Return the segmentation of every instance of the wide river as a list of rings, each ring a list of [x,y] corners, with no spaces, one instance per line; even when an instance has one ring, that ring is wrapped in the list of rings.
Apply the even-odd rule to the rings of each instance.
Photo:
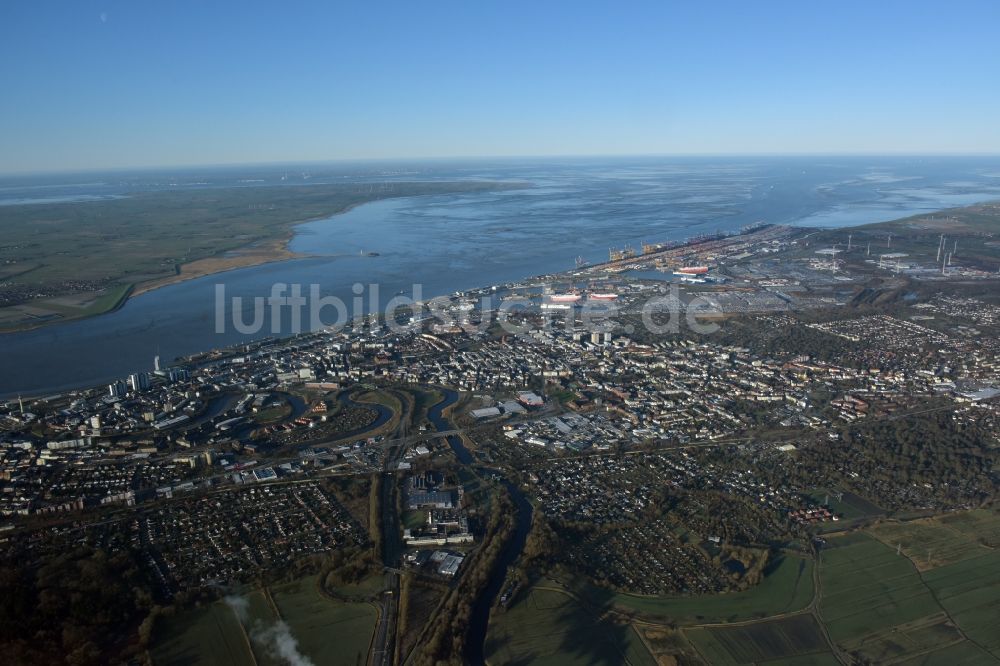
[[[242,322],[252,323],[252,298],[269,296],[275,283],[300,284],[304,296],[315,283],[321,296],[340,297],[353,315],[354,285],[364,285],[365,308],[377,283],[380,304],[402,291],[410,295],[418,284],[424,298],[571,268],[577,255],[591,261],[605,260],[609,246],[679,239],[719,230],[730,231],[757,221],[812,226],[850,226],[1000,197],[1000,160],[981,158],[625,158],[408,164],[403,168],[313,169],[309,182],[420,180],[500,180],[530,183],[527,188],[489,193],[390,199],[360,206],[344,214],[300,225],[290,247],[311,257],[227,272],[162,288],[129,300],[124,307],[108,315],[0,337],[0,395],[33,394],[102,383],[151,367],[156,354],[167,364],[174,358],[271,334],[270,318],[255,334],[241,334],[232,323],[231,296],[244,297]],[[191,173],[192,188],[253,180],[244,186],[285,183],[288,171],[275,170],[250,179],[237,172]],[[29,195],[43,197],[127,196],[127,191],[105,181],[72,191],[53,183]],[[216,320],[217,285],[225,286],[223,331]],[[28,195],[14,187],[0,187],[0,198],[23,201]],[[330,324],[333,311],[327,308],[321,322]],[[277,333],[289,332],[287,317]]]

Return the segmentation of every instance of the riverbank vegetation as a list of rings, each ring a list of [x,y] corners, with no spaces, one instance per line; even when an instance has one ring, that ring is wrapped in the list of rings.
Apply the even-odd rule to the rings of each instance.
[[[488,584],[504,546],[514,530],[514,505],[506,491],[500,490],[493,503],[485,534],[479,547],[467,557],[471,561],[465,566],[457,585],[450,589],[418,643],[413,663],[417,666],[435,666],[441,664],[461,664],[466,662],[467,644],[472,620],[473,606],[483,590]]]

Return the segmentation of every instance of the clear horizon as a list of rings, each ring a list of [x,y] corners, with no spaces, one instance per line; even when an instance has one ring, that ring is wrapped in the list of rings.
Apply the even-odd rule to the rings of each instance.
[[[250,3],[174,3],[153,6],[119,1],[64,2],[44,6],[10,5],[0,9],[0,56],[17,65],[0,73],[8,103],[0,108],[0,172],[4,175],[254,164],[452,159],[686,156],[992,156],[1000,153],[1000,92],[988,82],[1000,80],[999,5],[990,1],[964,0],[943,11],[937,2],[840,3],[834,8],[780,2],[761,7],[726,1],[698,7],[639,1],[624,11],[614,5],[437,3],[429,6],[395,3],[373,8],[306,3],[290,11]]]

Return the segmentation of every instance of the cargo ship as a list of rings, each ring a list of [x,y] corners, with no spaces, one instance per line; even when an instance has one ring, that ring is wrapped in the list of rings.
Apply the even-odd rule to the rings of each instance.
[[[563,303],[543,303],[538,306],[542,309],[553,310],[568,310],[573,309],[571,305]]]
[[[589,300],[600,300],[607,301],[614,300],[618,298],[618,294],[614,293],[591,293],[589,296]]]
[[[687,267],[682,267],[676,270],[673,274],[680,276],[689,275],[702,275],[707,273],[709,269],[707,266],[691,266]]]
[[[566,293],[564,294],[551,294],[547,296],[549,300],[554,303],[571,303],[580,300],[581,295],[577,293]]]

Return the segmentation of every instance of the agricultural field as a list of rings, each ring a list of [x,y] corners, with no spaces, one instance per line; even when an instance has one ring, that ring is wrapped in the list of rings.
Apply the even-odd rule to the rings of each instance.
[[[829,539],[829,548],[823,548],[820,576],[823,591],[820,606],[822,617],[833,640],[848,645],[878,630],[887,629],[940,613],[940,609],[910,560],[884,544],[866,535],[858,534],[847,537]]]
[[[902,661],[894,662],[902,666],[990,666],[999,663],[994,657],[972,643],[967,641],[945,646],[925,654],[918,655]]]
[[[695,649],[685,635],[682,629],[661,625],[649,625],[637,624],[633,626],[641,635],[646,646],[658,664],[699,664],[704,660]]]
[[[780,559],[767,574],[760,584],[746,591],[706,596],[674,597],[659,597],[618,594],[612,595],[609,602],[624,612],[632,612],[645,619],[667,619],[682,625],[689,625],[705,623],[742,621],[801,610],[809,604],[813,596],[812,561],[788,555]],[[583,592],[592,599],[598,595],[592,587],[588,587]]]
[[[890,631],[879,632],[856,643],[852,652],[873,663],[883,663],[904,659],[912,659],[947,646],[957,646],[964,641],[958,629],[941,613],[928,618],[895,627]]]
[[[781,658],[789,658],[827,652],[828,646],[812,613],[803,613],[789,617],[729,627],[723,626],[704,627],[685,630],[685,635],[703,657],[711,664],[750,664]]]
[[[208,606],[165,619],[156,628],[151,655],[156,666],[182,666],[255,663],[261,666],[275,666],[289,662],[289,655],[297,654],[315,663],[352,665],[365,662],[376,621],[376,609],[368,603],[348,603],[329,599],[320,593],[315,577],[307,577],[290,583],[252,591],[215,602]]]
[[[235,612],[225,603],[220,602],[159,621],[151,650],[152,662],[158,666],[240,666],[254,661],[249,640]]]
[[[320,593],[314,577],[308,577],[285,585],[272,588],[272,597],[279,616],[291,629],[299,644],[301,652],[318,664],[343,665],[347,666],[366,662],[377,614],[374,606],[366,603],[343,603],[326,598]]]
[[[650,658],[662,663],[703,661],[711,665],[826,666],[842,663],[834,653],[861,663],[915,666],[1000,665],[1000,550],[992,548],[1000,538],[1000,512],[978,510],[901,523],[889,521],[864,530],[829,537],[822,548],[818,572],[820,586],[816,607],[810,605],[814,594],[812,561],[785,556],[755,589],[735,594],[668,598],[618,594],[572,579],[572,596],[558,582],[544,581],[526,591],[507,612],[497,611],[490,628],[486,651],[491,663],[644,663]]]
[[[1000,634],[995,630],[1000,624],[1000,552],[995,548],[1000,541],[1000,512],[986,510],[977,510],[906,523],[879,526],[872,531],[881,539],[892,539],[922,572],[922,579],[948,616],[977,647],[1000,658]]]
[[[827,652],[822,652],[805,655],[797,655],[792,657],[775,659],[767,662],[765,666],[840,666],[841,663],[833,653]]]
[[[494,611],[485,646],[486,659],[489,664],[524,664],[553,665],[630,664],[634,666],[654,666],[655,662],[634,628],[627,623],[614,621],[606,616],[598,619],[566,592],[556,587],[536,586],[523,593],[506,611]]]
[[[927,664],[1000,664],[1000,637],[995,628],[1000,625],[1000,552],[986,546],[998,533],[1000,518],[996,512],[975,511],[902,523],[883,523],[866,532],[831,538],[822,553],[820,571],[822,590],[820,613],[829,633],[841,648],[870,663]]]
[[[985,554],[989,549],[980,543],[973,529],[957,529],[945,523],[939,518],[935,518],[898,523],[882,523],[867,531],[890,548],[899,548],[914,564],[921,572]],[[975,523],[962,523],[963,527],[975,526]]]
[[[947,566],[943,566],[925,574],[925,581],[940,603],[969,639],[991,653],[1000,660],[1000,602],[1000,552],[993,551],[974,559],[969,559]]]
[[[1000,512],[994,510],[981,509],[972,511],[950,514],[938,519],[941,524],[956,531],[974,538],[977,542],[989,548],[1000,548]]]

